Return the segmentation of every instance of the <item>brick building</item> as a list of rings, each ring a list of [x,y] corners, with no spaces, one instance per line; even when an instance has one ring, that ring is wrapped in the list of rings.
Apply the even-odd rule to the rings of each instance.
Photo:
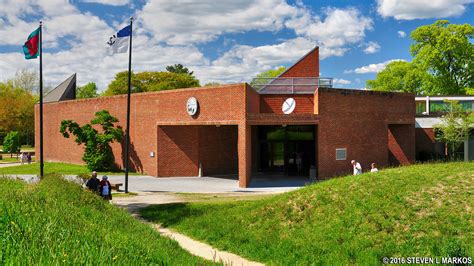
[[[360,161],[366,170],[370,163],[374,162],[381,166],[407,164],[415,160],[415,99],[412,94],[379,92],[331,88],[331,80],[319,78],[319,51],[316,47],[276,79],[251,85],[245,83],[220,86],[131,94],[131,156],[130,163],[133,170],[157,177],[176,176],[218,175],[231,174],[238,175],[240,187],[248,187],[253,173],[279,173],[286,176],[309,176],[311,166],[316,168],[317,178],[327,178],[351,171],[350,159]],[[88,99],[52,101],[44,105],[44,156],[46,161],[56,161],[82,163],[83,147],[79,146],[71,139],[64,138],[59,132],[61,120],[70,119],[82,124],[88,123],[97,111],[106,109],[119,120],[118,126],[125,127],[126,115],[126,95]],[[112,146],[117,166],[123,167],[123,143],[114,143]],[[37,133],[40,123],[36,120]],[[37,105],[36,117],[39,110]]]

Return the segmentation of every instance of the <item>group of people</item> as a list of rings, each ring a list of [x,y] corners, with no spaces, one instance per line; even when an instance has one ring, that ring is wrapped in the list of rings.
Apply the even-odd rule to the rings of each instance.
[[[31,153],[27,153],[23,152],[20,155],[20,161],[22,165],[26,162],[29,164],[32,162],[32,158]]]
[[[353,175],[358,175],[362,174],[362,168],[360,163],[355,161],[356,160],[352,160],[351,163],[353,167]],[[370,172],[378,172],[378,170],[375,163],[371,163],[371,168]]]
[[[86,182],[86,186],[90,191],[99,195],[105,200],[112,200],[112,188],[107,176],[105,174],[100,181],[97,177],[97,172],[93,171],[90,179]]]

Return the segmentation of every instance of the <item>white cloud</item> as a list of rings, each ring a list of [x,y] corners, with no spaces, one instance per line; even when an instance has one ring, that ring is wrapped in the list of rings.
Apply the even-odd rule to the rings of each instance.
[[[418,0],[414,1],[412,0],[377,0],[377,10],[380,15],[384,17],[393,17],[398,20],[411,20],[416,19],[439,18],[444,18],[462,15],[469,4],[474,2],[473,0]]]
[[[324,10],[325,19],[323,19],[319,16],[311,16],[309,12],[300,12],[300,16],[294,20],[287,21],[287,26],[294,29],[296,33],[316,42],[320,45],[321,49],[320,54],[322,59],[332,56],[342,56],[349,49],[348,45],[360,43],[365,38],[365,32],[373,29],[373,22],[371,18],[363,16],[357,9],[353,8],[342,9],[334,8],[328,8]]]
[[[348,80],[335,78],[334,80],[333,78],[333,81],[334,85],[346,85],[351,84],[351,81]]]
[[[400,38],[402,38],[406,37],[406,33],[403,31],[398,31],[397,33]]]
[[[282,29],[286,20],[299,14],[300,10],[296,7],[288,4],[282,0],[240,0],[218,1],[178,1],[159,0],[147,2],[142,10],[138,12],[137,17],[140,24],[147,30],[152,33],[157,41],[165,42],[169,44],[185,44],[205,42],[215,39],[219,35],[223,33],[236,32],[244,32],[252,30],[265,31],[276,31]]]
[[[96,3],[105,5],[120,6],[127,5],[129,2],[129,0],[82,0],[82,2],[89,3]]]
[[[360,67],[353,70],[347,70],[343,72],[345,73],[353,73],[362,74],[373,73],[377,73],[383,70],[386,66],[388,64],[391,62],[396,61],[406,61],[402,59],[391,59],[393,60],[388,60],[384,62],[380,63],[372,64],[368,64],[370,65]]]
[[[365,46],[364,53],[369,54],[377,53],[381,48],[379,44],[375,42],[369,41]]]

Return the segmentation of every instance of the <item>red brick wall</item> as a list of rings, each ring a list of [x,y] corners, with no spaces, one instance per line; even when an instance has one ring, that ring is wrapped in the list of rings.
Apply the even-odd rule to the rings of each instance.
[[[378,93],[369,91],[326,89],[320,88],[316,93],[318,111],[320,118],[318,128],[318,152],[318,176],[322,178],[349,173],[353,170],[349,162],[353,159],[360,162],[366,172],[369,168],[370,163],[374,162],[381,166],[388,165],[388,123],[405,123],[414,128],[414,119],[415,111],[414,98],[412,94]],[[342,161],[336,161],[335,154],[335,148],[347,148],[347,159]],[[410,157],[411,162],[414,157]]]
[[[296,102],[296,106],[293,114],[303,114],[305,113],[310,114],[314,114],[314,95],[310,94],[302,94],[298,95],[292,94],[264,94],[260,96],[260,113],[270,113],[283,114],[282,109],[282,105],[284,101],[288,98],[294,98]]]
[[[237,125],[245,122],[246,101],[244,84],[235,84],[209,88],[196,88],[157,92],[133,94],[131,100],[131,151],[133,168],[147,174],[156,175],[158,171],[156,158],[148,156],[151,151],[157,152],[157,125],[170,125],[225,124]],[[82,164],[83,147],[76,144],[73,138],[65,139],[59,132],[59,127],[62,120],[71,119],[82,125],[90,122],[96,112],[103,109],[109,110],[111,114],[119,119],[118,125],[125,128],[126,116],[126,95],[49,103],[44,105],[44,155],[46,161],[58,161]],[[185,107],[186,101],[191,96],[196,97],[199,103],[200,111],[198,115],[192,117],[187,114]],[[117,165],[122,167],[122,146],[118,143],[112,145]],[[35,108],[35,120],[36,132],[39,132],[39,124],[38,117],[39,111],[38,104]],[[39,134],[36,134],[36,143],[39,143]],[[35,151],[39,154],[38,144]]]
[[[166,177],[173,176],[198,176],[199,152],[199,126],[158,126],[158,146],[156,156],[158,164],[158,176]]]
[[[203,173],[206,176],[211,175],[234,174],[238,173],[238,164],[237,143],[238,139],[237,134],[237,126],[222,126],[218,127],[214,126],[201,126],[199,133],[199,159],[202,165]]]
[[[416,152],[435,152],[435,147],[434,142],[435,144],[435,139],[434,130],[431,128],[416,128],[415,132],[416,138]]]
[[[388,126],[388,137],[389,159],[388,163],[395,166],[402,165],[407,165],[414,161],[415,157],[415,129],[412,125],[408,125],[392,124]]]
[[[319,77],[319,48],[317,47],[311,51],[285,72],[280,77]]]

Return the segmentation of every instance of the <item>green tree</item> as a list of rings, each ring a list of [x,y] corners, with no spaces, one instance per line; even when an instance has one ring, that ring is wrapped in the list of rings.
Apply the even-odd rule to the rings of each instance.
[[[281,74],[286,70],[286,67],[282,66],[275,69],[271,69],[258,74],[251,80],[250,85],[254,87],[258,87],[258,86],[266,84],[266,83],[271,80],[266,80],[268,79],[277,77]]]
[[[392,61],[382,71],[377,74],[376,79],[367,81],[367,87],[372,90],[383,91],[397,91],[414,93],[418,95],[430,94],[431,85],[431,76],[424,70],[409,62],[403,61]]]
[[[474,45],[471,41],[474,36],[474,26],[469,24],[451,24],[446,20],[440,20],[431,25],[420,26],[411,33],[411,38],[415,42],[410,46],[410,51],[414,58],[413,62],[429,72],[433,76],[434,84],[433,94],[457,95],[466,94],[466,88],[474,87]]]
[[[189,70],[188,68],[183,66],[184,65],[178,64],[174,64],[176,65],[171,65],[166,67],[166,69],[168,72],[180,74],[187,74],[191,76],[192,76],[194,72]]]
[[[143,92],[167,90],[177,89],[181,88],[198,87],[200,86],[199,82],[196,78],[186,74],[181,74],[169,72],[141,72],[137,73],[132,73],[131,80],[132,88],[132,92]],[[128,86],[128,74],[126,71],[117,73],[116,78],[109,84],[108,89],[104,92],[104,96],[108,96],[122,94],[126,94]]]
[[[436,138],[438,141],[443,142],[447,145],[450,154],[449,155],[451,159],[455,159],[455,151],[463,144],[465,140],[469,135],[470,131],[474,125],[474,113],[466,110],[456,101],[446,101],[446,113],[441,118],[441,123],[435,126]]]
[[[218,82],[217,82],[209,82],[205,84],[204,87],[209,87],[218,86],[222,84]]]
[[[76,98],[80,99],[89,98],[94,98],[98,96],[97,90],[99,90],[94,82],[90,82],[85,85],[77,88],[77,93]]]
[[[20,140],[20,136],[18,132],[16,131],[11,131],[11,132],[7,134],[4,140],[3,147],[3,151],[7,153],[10,153],[12,158],[13,153],[17,153],[20,151],[21,145]]]
[[[18,131],[21,137],[26,144],[28,144],[32,142],[34,138],[34,107],[37,98],[28,91],[20,88],[13,87],[12,83],[0,83],[0,137],[11,131]]]
[[[76,137],[75,141],[78,145],[85,144],[85,149],[82,159],[90,170],[110,170],[114,168],[114,157],[110,143],[117,141],[121,141],[123,134],[123,129],[114,127],[114,123],[118,122],[118,119],[114,117],[106,110],[102,110],[95,113],[95,119],[92,120],[90,124],[86,124],[81,127],[77,123],[70,120],[62,120],[60,128],[60,132],[65,138],[69,138],[71,133]],[[96,129],[95,125],[100,125],[102,133]]]

